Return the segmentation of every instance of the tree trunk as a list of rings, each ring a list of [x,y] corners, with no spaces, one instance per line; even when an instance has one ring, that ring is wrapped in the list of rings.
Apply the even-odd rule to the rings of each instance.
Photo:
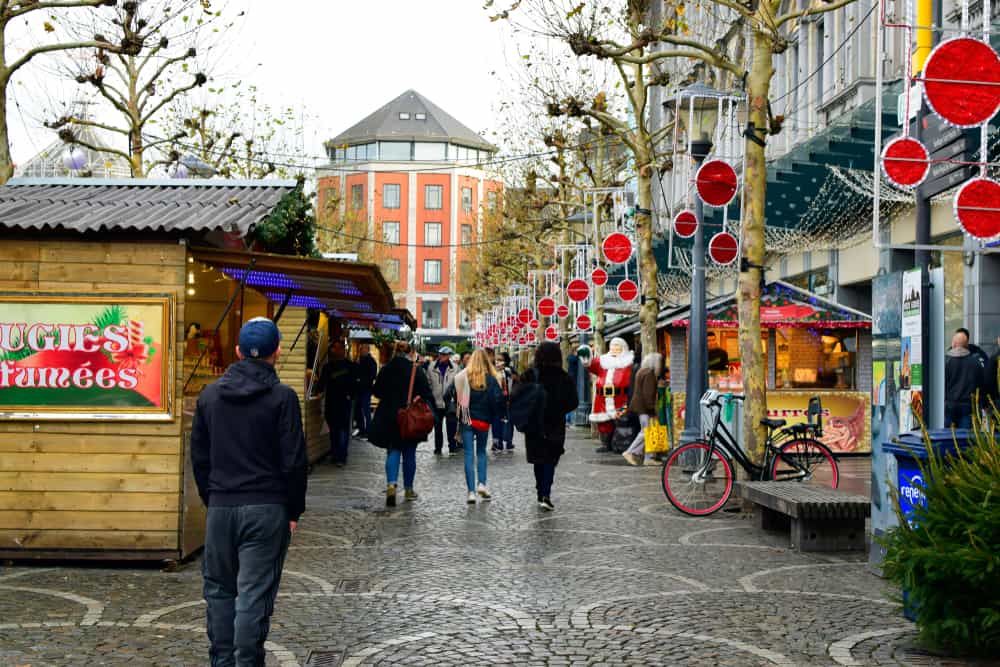
[[[761,269],[753,268],[739,274],[738,304],[739,318],[739,344],[745,397],[743,416],[743,431],[746,450],[754,461],[762,461],[766,432],[760,422],[766,415],[766,372],[761,345],[760,303],[761,299]],[[767,180],[765,148],[749,138],[745,142],[745,162],[743,216],[740,241],[743,259],[754,265],[763,265],[765,254],[765,203]],[[753,36],[753,65],[748,79],[749,120],[755,128],[768,128],[767,105],[772,68],[772,54],[770,41],[763,33],[755,32]],[[763,140],[767,135],[757,132],[754,137]]]
[[[145,178],[143,159],[144,146],[141,131],[138,127],[133,126],[129,133],[130,149],[130,167],[133,178]]]
[[[650,212],[652,207],[651,184],[651,168],[649,159],[637,159],[638,183],[638,203],[636,213],[636,229],[639,252],[638,263],[641,271],[642,299],[639,316],[641,335],[642,354],[656,352],[656,322],[658,314],[657,269],[652,244],[653,240],[652,219]]]
[[[13,175],[14,169],[9,140],[9,136],[7,122],[7,107],[6,90],[8,82],[7,75],[0,78],[0,185],[6,183]],[[0,39],[2,39],[2,33],[0,33]]]

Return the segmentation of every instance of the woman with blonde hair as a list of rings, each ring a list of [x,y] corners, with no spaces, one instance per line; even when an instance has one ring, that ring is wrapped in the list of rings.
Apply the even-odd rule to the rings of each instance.
[[[503,411],[503,395],[495,376],[496,372],[485,351],[477,348],[473,353],[466,368],[455,376],[454,383],[457,398],[459,427],[464,449],[465,474],[467,485],[467,504],[476,504],[477,496],[485,501],[492,498],[487,486],[487,463],[486,446],[492,423]]]
[[[641,426],[638,434],[627,451],[621,455],[632,465],[642,465],[645,446],[645,435],[646,429],[657,412],[657,399],[658,381],[662,371],[663,356],[658,353],[651,353],[644,356],[639,370],[636,375],[629,411],[638,416]],[[656,464],[651,458],[646,461],[647,465]]]

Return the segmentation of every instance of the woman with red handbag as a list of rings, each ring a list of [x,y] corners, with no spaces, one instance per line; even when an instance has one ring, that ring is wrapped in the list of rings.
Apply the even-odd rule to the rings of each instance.
[[[478,497],[486,501],[492,498],[487,486],[487,463],[486,446],[492,423],[503,411],[504,397],[495,376],[496,372],[483,349],[478,349],[473,352],[467,367],[455,376],[454,384],[458,402],[458,414],[460,433],[464,448],[465,473],[467,485],[467,504],[475,504]]]
[[[386,465],[387,489],[386,494],[386,506],[396,506],[397,484],[401,460],[403,471],[405,501],[411,501],[417,498],[414,486],[417,446],[425,437],[415,440],[405,439],[400,431],[399,412],[412,405],[414,397],[419,397],[429,406],[434,404],[434,398],[425,373],[415,370],[415,362],[410,359],[411,349],[407,342],[396,341],[393,358],[380,369],[373,387],[373,394],[380,400],[369,430],[369,441],[376,446],[387,450]]]

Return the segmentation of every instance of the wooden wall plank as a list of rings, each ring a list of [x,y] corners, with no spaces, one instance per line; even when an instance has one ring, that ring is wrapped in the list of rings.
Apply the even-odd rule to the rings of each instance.
[[[43,511],[7,510],[0,512],[0,530],[105,530],[110,531],[123,530],[150,531],[177,530],[178,512],[132,512],[110,511]]]
[[[180,439],[174,435],[160,436],[120,436],[37,433],[27,435],[0,432],[0,452],[23,453],[31,452],[81,454],[124,453],[178,455],[182,452]]]
[[[119,454],[71,455],[43,453],[5,453],[0,459],[0,471],[47,472],[106,472],[180,474],[181,458],[175,455]]]
[[[34,433],[40,436],[44,434],[60,434],[65,433],[82,435],[133,436],[165,436],[169,435],[179,437],[181,433],[181,421],[179,417],[171,422],[71,422],[23,421],[0,421],[0,432],[9,433]],[[179,406],[175,412],[179,413]]]
[[[98,511],[169,512],[177,510],[179,501],[178,493],[103,493],[85,492],[27,491],[6,492],[0,491],[0,510],[65,511]]]
[[[56,283],[96,281],[106,281],[105,290],[118,289],[118,283],[136,283],[150,285],[176,286],[184,283],[185,271],[183,267],[135,265],[107,265],[48,263],[38,263],[38,280],[42,283],[50,282]]]
[[[178,548],[178,534],[176,530],[164,531],[102,531],[80,530],[0,530],[0,549],[34,549],[134,549],[139,550],[172,549]]]
[[[0,275],[10,281],[37,281],[39,273],[39,265],[37,262],[23,261],[10,261],[0,260]]]
[[[129,265],[168,266],[181,266],[185,264],[186,248],[178,243],[162,243],[126,244],[110,242],[94,242],[92,243],[67,243],[43,245],[37,255],[37,261],[52,263],[121,264]]]
[[[19,239],[13,242],[0,244],[0,260],[13,261],[38,261],[40,256],[40,248],[41,242],[37,240],[31,240]]]
[[[70,472],[59,473],[41,472],[0,472],[0,491],[47,491],[122,492],[179,493],[181,488],[181,477],[176,474],[98,473]]]

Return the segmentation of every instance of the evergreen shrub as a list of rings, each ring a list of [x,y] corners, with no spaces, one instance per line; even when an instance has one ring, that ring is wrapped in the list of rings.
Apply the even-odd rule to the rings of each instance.
[[[1000,447],[999,410],[993,409],[989,427],[977,421],[974,427],[974,442],[962,452],[954,455],[938,455],[926,441],[929,459],[921,467],[925,488],[926,505],[916,507],[907,521],[902,515],[898,496],[892,500],[901,525],[886,535],[882,541],[887,550],[883,566],[886,577],[905,591],[916,613],[920,640],[927,646],[953,655],[1000,656]]]

